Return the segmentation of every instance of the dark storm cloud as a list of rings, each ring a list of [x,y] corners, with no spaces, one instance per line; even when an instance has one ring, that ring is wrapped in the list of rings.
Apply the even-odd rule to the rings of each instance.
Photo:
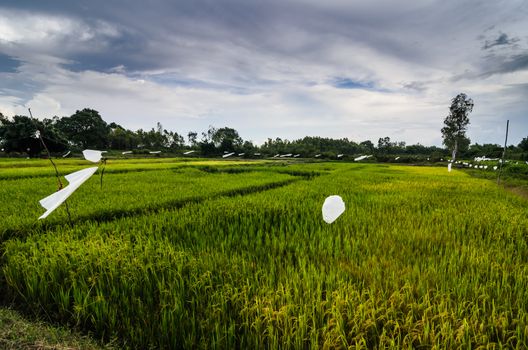
[[[528,69],[528,52],[526,53],[513,55],[508,57],[498,57],[490,59],[491,65],[495,66],[486,74],[509,73]]]
[[[512,45],[519,41],[521,39],[517,38],[509,38],[507,34],[503,33],[501,33],[497,39],[489,41],[487,39],[482,49],[486,50],[496,46]]]
[[[473,69],[468,69],[464,72],[454,75],[452,81],[458,81],[462,79],[473,79],[471,80],[486,78],[494,75],[503,74],[528,70],[528,41],[523,41],[517,37],[510,37],[508,34],[500,33],[491,40],[484,40],[484,36],[480,34],[479,39],[484,41],[482,48],[483,54],[475,65]]]
[[[118,36],[105,39],[105,48],[98,50],[84,50],[80,52],[75,51],[68,55],[68,61],[63,64],[63,66],[73,71],[77,71],[91,70],[103,72],[108,72],[118,67],[122,67],[126,70],[135,71],[156,68],[146,60],[142,58],[142,55],[149,55],[146,49],[146,39],[139,35],[134,35],[127,32],[120,32]],[[93,39],[98,41],[98,38]]]
[[[465,79],[473,80],[487,78],[496,75],[523,71],[528,70],[528,53],[517,53],[519,54],[503,55],[494,54],[485,56],[475,70],[469,71],[469,70],[457,75],[453,76],[452,81],[455,82]]]
[[[14,10],[25,10],[35,13],[66,16],[80,22],[84,22],[92,26],[97,27],[96,20],[102,20],[117,27],[124,29],[119,38],[111,43],[108,55],[120,56],[122,60],[134,69],[136,68],[134,62],[140,66],[150,63],[152,68],[159,68],[159,55],[165,53],[186,55],[195,48],[200,48],[200,42],[213,43],[222,38],[234,44],[258,26],[259,18],[274,16],[269,11],[265,11],[266,6],[242,2],[230,1],[220,3],[205,1],[181,1],[177,2],[159,1],[139,1],[111,2],[94,0],[89,2],[83,1],[59,1],[45,2],[23,1],[8,1],[0,6]],[[169,62],[169,57],[161,57],[165,63]]]
[[[261,55],[265,59],[288,59],[293,57],[304,62],[317,62],[324,63],[329,59],[325,55],[333,46],[357,43],[409,61],[422,61],[427,55],[418,41],[408,43],[406,38],[389,35],[386,31],[392,29],[412,32],[404,24],[408,16],[405,6],[394,6],[389,2],[383,3],[384,12],[375,7],[357,6],[349,9],[338,6],[321,7],[318,3],[271,1],[267,2],[247,1],[228,1],[216,2],[195,0],[174,2],[162,1],[139,1],[117,2],[99,1],[83,2],[61,1],[45,2],[23,1],[8,1],[4,6],[13,9],[67,16],[97,29],[96,20],[102,20],[120,29],[120,36],[108,41],[107,49],[99,52],[85,52],[79,43],[79,52],[62,52],[63,57],[72,61],[72,68],[76,70],[90,69],[105,70],[120,65],[131,71],[153,69],[194,69],[198,67],[217,68],[210,62],[219,62],[225,66],[233,64],[242,78],[252,75],[259,75],[258,70],[251,67],[253,56]],[[425,11],[425,9],[411,7],[415,11]]]
[[[347,66],[338,49],[355,48],[366,48],[373,54],[420,65],[441,65],[451,58],[442,52],[446,42],[454,39],[450,33],[463,34],[465,27],[494,11],[493,5],[471,0],[464,3],[445,1],[404,2],[378,1],[367,3],[332,0],[324,3],[317,1],[242,1],[238,0],[212,1],[203,0],[169,1],[154,0],[150,1],[72,1],[60,0],[48,2],[23,0],[6,0],[0,7],[13,10],[61,16],[89,27],[95,34],[91,40],[83,41],[70,38],[62,51],[53,53],[64,59],[66,68],[76,71],[91,70],[106,72],[116,67],[123,67],[125,72],[132,73],[152,71],[178,73],[188,78],[200,80],[211,71],[220,78],[243,82],[248,81],[269,80],[269,62],[283,63],[272,68],[280,73],[289,72],[304,64],[327,66],[340,65],[345,69],[354,70],[355,53],[351,51],[351,64]],[[484,49],[514,44],[519,39],[500,32],[497,37],[487,39],[483,44]],[[116,35],[109,37],[97,32],[101,21],[115,28]],[[351,76],[350,79],[363,81],[366,77]],[[471,19],[466,16],[468,10],[475,14]],[[366,64],[361,69],[368,72],[371,68]]]

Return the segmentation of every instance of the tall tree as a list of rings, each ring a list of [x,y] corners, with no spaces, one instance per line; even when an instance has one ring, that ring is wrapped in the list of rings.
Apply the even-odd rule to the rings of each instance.
[[[388,137],[379,138],[378,141],[378,152],[384,154],[389,153],[390,150],[393,145],[393,144],[390,139],[390,137],[386,136]]]
[[[239,151],[243,143],[243,141],[236,130],[232,128],[226,127],[222,127],[224,128],[217,129],[212,136],[212,140],[215,145],[220,151],[231,152],[235,151]]]
[[[523,151],[528,152],[528,137],[526,137],[522,139],[522,140],[518,145],[519,148]]]
[[[189,131],[187,135],[189,144],[192,147],[196,147],[198,143],[197,140],[197,136],[198,136],[197,132],[193,131]]]
[[[202,137],[201,141],[199,142],[199,146],[201,154],[204,155],[212,155],[216,153],[216,148],[214,143],[212,139],[217,130],[214,126],[209,126],[209,128],[207,132],[203,132],[201,133]]]
[[[69,117],[64,117],[57,121],[57,128],[76,146],[84,148],[105,148],[109,146],[109,136],[111,129],[107,123],[102,118],[96,110],[86,108],[81,111],[76,111],[76,113]]]
[[[469,98],[464,93],[460,93],[454,98],[452,100],[450,108],[450,114],[445,118],[444,123],[445,126],[441,129],[443,139],[443,143],[452,153],[452,161],[455,161],[458,150],[469,147],[470,139],[466,137],[466,132],[469,121],[468,115],[472,112],[474,105],[473,100]]]
[[[518,150],[520,154],[520,159],[527,161],[528,161],[528,137],[524,137],[518,145]]]
[[[108,136],[109,147],[112,149],[126,150],[135,149],[139,145],[141,141],[138,135],[134,132],[123,127],[113,122],[109,124],[110,132]]]
[[[363,141],[359,144],[361,148],[360,149],[361,152],[366,152],[370,153],[374,152],[374,144],[369,140],[365,140],[367,141]]]

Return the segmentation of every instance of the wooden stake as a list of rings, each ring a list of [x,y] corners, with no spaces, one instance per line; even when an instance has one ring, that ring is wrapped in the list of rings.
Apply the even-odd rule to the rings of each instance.
[[[42,136],[42,132],[39,131],[37,126],[37,130],[39,133],[39,138],[43,146],[47,153],[49,159],[54,168],[56,176],[58,183],[58,190],[60,190],[64,187],[60,178],[60,174],[56,165],[52,159],[51,153],[50,152]],[[68,204],[65,200],[65,206],[67,213],[70,225],[71,225],[71,217],[68,205]],[[32,120],[34,119],[30,108],[28,108],[29,113]]]
[[[500,179],[502,170],[502,166],[505,160],[505,156],[507,145],[508,134],[509,126],[509,120],[507,120],[506,131],[504,147],[501,161],[499,165],[499,171],[497,180],[497,184],[500,185]]]

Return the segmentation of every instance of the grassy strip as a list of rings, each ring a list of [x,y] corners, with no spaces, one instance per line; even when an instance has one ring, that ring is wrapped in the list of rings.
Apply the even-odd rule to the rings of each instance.
[[[500,185],[507,190],[528,200],[528,176],[526,172],[528,170],[528,166],[522,165],[520,166],[511,166],[505,170],[501,176]],[[471,176],[477,178],[490,180],[496,183],[498,175],[496,171],[490,171],[471,169],[466,168],[463,170]],[[522,171],[515,171],[519,168],[526,168]]]
[[[45,349],[66,350],[80,349],[85,350],[108,350],[117,348],[110,344],[102,346],[87,336],[74,333],[67,329],[60,327],[52,326],[43,322],[27,319],[12,309],[0,307],[0,349],[27,350]]]

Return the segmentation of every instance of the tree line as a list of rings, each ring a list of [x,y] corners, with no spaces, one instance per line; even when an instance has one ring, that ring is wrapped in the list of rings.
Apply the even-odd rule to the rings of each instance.
[[[376,144],[369,140],[358,143],[347,138],[337,139],[318,137],[306,137],[292,141],[279,138],[269,138],[260,146],[241,138],[237,130],[229,127],[216,128],[211,126],[204,132],[189,131],[186,136],[165,129],[159,122],[153,129],[132,131],[114,122],[107,123],[95,109],[85,108],[69,116],[39,120],[30,116],[16,115],[10,118],[0,113],[0,154],[15,155],[26,154],[31,157],[37,157],[43,155],[45,151],[41,136],[52,155],[57,155],[69,151],[77,152],[84,149],[105,149],[143,153],[160,150],[169,153],[175,153],[186,150],[194,150],[202,156],[218,156],[231,151],[248,157],[257,156],[269,156],[289,154],[306,157],[334,158],[340,154],[351,156],[362,154],[374,154],[379,161],[394,159],[397,155],[403,160],[408,159],[412,160],[414,156],[422,156],[437,160],[448,157],[451,144],[456,144],[456,149],[462,157],[486,156],[491,157],[499,157],[503,150],[502,146],[491,144],[469,144],[469,140],[462,134],[456,135],[446,144],[447,149],[434,146],[412,145],[393,141],[388,137],[379,138]],[[508,151],[509,158],[528,160],[528,136],[516,146],[509,146]]]

